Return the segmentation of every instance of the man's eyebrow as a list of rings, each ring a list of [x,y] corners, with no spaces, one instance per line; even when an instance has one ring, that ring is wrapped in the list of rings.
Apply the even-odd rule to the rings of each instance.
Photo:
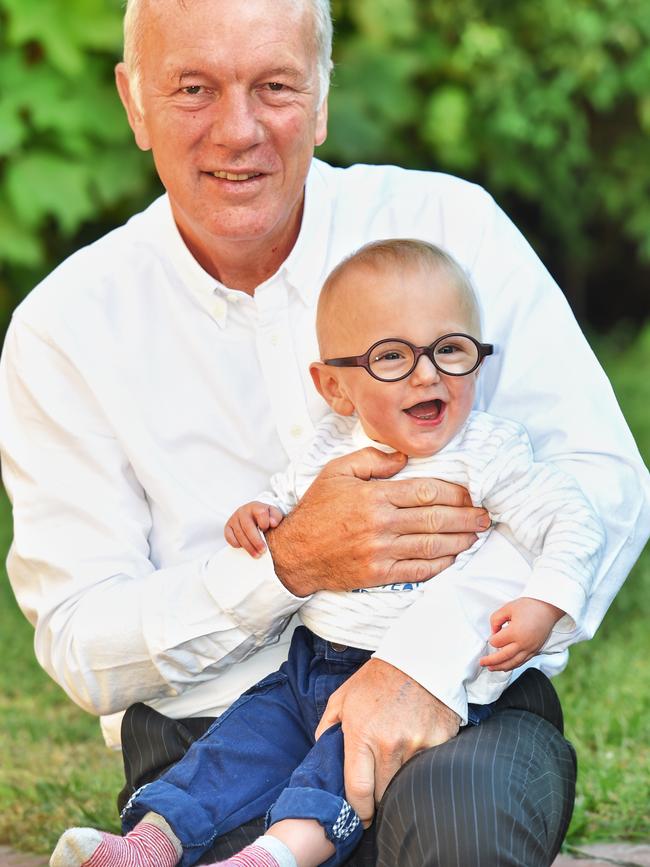
[[[295,80],[304,77],[304,73],[299,69],[293,66],[279,66],[266,69],[256,78],[268,80],[277,77],[283,77]],[[174,82],[180,86],[186,79],[199,78],[210,78],[209,73],[201,69],[189,69],[184,69],[176,76],[174,76]]]
[[[295,79],[301,77],[303,73],[294,67],[290,66],[281,66],[279,67],[275,67],[264,71],[259,77],[262,78],[272,78],[276,76],[290,77]]]
[[[205,77],[206,73],[201,70],[188,69],[184,69],[178,76],[177,81],[180,84],[187,78]]]

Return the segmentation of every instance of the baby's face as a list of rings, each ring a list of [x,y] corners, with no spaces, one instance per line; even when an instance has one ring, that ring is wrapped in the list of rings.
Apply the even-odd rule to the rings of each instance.
[[[350,280],[354,282],[341,293],[342,303],[336,305],[336,322],[330,323],[332,331],[326,342],[328,357],[363,355],[376,341],[387,338],[400,338],[419,346],[427,346],[444,334],[465,333],[477,338],[476,317],[463,293],[441,269],[421,267],[371,269],[365,267],[352,270]],[[363,368],[327,368],[337,377],[340,388],[359,417],[365,432],[370,438],[411,456],[428,456],[437,452],[453,438],[468,417],[473,405],[478,370],[465,376],[449,376],[440,373],[426,356],[422,356],[413,372],[405,379],[395,382],[377,381]]]

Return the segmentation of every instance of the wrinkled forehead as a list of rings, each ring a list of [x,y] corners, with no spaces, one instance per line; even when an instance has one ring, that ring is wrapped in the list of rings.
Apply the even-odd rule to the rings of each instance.
[[[154,19],[173,20],[179,17],[204,13],[212,18],[216,14],[225,22],[229,20],[246,18],[255,22],[257,27],[262,28],[270,18],[285,19],[288,26],[293,20],[307,16],[315,22],[316,17],[314,0],[129,0],[125,14],[125,22],[128,31],[130,23],[136,24],[140,27],[145,26]]]

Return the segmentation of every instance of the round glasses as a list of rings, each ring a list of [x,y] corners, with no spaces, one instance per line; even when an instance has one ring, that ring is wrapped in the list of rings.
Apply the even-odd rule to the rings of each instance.
[[[418,347],[405,340],[391,338],[381,340],[372,345],[365,355],[328,359],[323,362],[328,365],[343,367],[363,367],[377,380],[388,382],[399,381],[409,376],[414,370],[421,356],[426,355],[440,373],[450,376],[465,376],[477,369],[484,357],[494,353],[494,345],[480,343],[469,335],[461,333],[453,333],[441,336],[428,346]]]

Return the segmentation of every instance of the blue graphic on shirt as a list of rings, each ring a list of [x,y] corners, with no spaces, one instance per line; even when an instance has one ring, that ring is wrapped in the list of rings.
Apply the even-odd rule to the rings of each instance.
[[[424,582],[409,582],[405,583],[394,583],[371,588],[360,588],[352,590],[351,592],[356,593],[383,592],[395,592],[412,591],[418,589]]]

